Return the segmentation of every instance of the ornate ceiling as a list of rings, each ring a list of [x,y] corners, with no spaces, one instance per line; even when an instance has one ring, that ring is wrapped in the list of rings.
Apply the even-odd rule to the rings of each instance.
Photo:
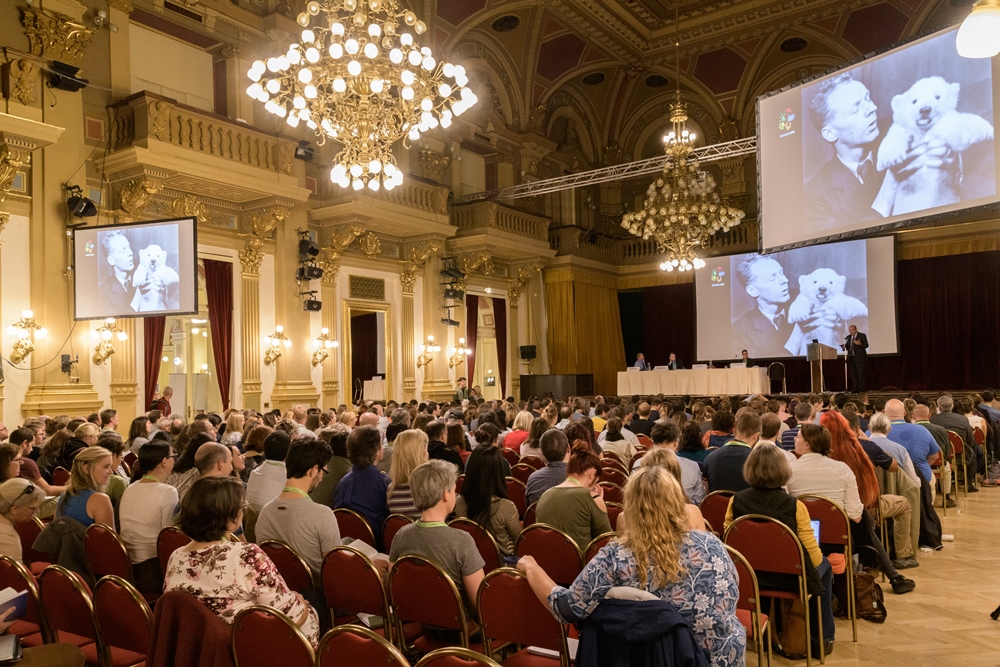
[[[675,87],[674,3],[662,0],[424,0],[413,5],[428,21],[436,50],[456,53],[486,89],[480,97],[491,101],[489,113],[512,130],[541,132],[566,152],[578,149],[582,167],[616,163],[660,153],[658,137],[666,123],[666,108]],[[842,64],[915,35],[926,34],[960,21],[967,13],[972,0],[889,0],[878,2],[858,0],[680,0],[681,89],[692,108],[693,120],[709,143],[754,134],[754,99],[759,95]]]

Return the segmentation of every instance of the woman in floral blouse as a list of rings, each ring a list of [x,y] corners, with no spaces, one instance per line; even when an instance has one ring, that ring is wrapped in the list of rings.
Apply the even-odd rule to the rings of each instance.
[[[700,645],[709,651],[712,667],[742,667],[745,663],[746,634],[736,615],[738,584],[736,571],[723,544],[713,534],[688,528],[684,492],[676,479],[662,467],[645,467],[639,469],[628,482],[625,491],[625,507],[630,519],[621,537],[601,550],[569,588],[557,586],[530,556],[522,557],[517,567],[524,571],[534,592],[562,623],[573,623],[588,617],[597,607],[612,587],[628,587],[642,589],[673,605],[688,622]]]
[[[163,591],[177,590],[193,595],[230,625],[242,609],[254,605],[265,605],[277,609],[298,625],[315,649],[319,641],[319,620],[317,612],[297,593],[290,591],[274,564],[257,545],[233,540],[230,534],[241,525],[244,489],[239,481],[230,477],[200,479],[194,483],[182,501],[178,527],[193,541],[172,554],[168,562]]]

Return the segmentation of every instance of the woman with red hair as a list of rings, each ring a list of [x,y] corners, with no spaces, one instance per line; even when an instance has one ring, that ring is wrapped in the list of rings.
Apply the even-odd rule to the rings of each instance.
[[[877,507],[880,492],[877,478],[874,471],[874,466],[850,428],[848,422],[840,413],[833,411],[827,411],[820,417],[820,424],[829,430],[831,438],[831,450],[829,454],[830,458],[843,462],[851,469],[857,480],[859,495],[862,503],[868,510],[872,511]]]

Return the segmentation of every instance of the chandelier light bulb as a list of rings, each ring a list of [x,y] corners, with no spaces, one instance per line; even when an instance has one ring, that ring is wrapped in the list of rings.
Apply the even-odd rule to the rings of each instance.
[[[268,92],[273,94],[277,93],[280,89],[281,85],[279,79],[269,79],[266,84],[266,88]]]
[[[277,72],[279,68],[278,67],[278,62],[277,58],[271,57],[266,62],[266,66],[269,71],[273,72]]]
[[[357,178],[352,181],[352,186],[355,191],[358,191],[364,188],[364,184],[361,179]]]
[[[336,22],[332,24],[330,29],[331,33],[335,36],[342,36],[346,33],[343,24]]]
[[[303,83],[307,84],[311,82],[313,78],[313,72],[308,68],[301,68],[298,73],[298,80]]]
[[[413,88],[407,85],[401,90],[401,94],[402,98],[406,101],[412,101],[414,98],[414,92]]]
[[[411,50],[407,55],[408,62],[415,67],[420,66],[422,61],[422,57],[419,51],[415,50]]]
[[[313,99],[317,97],[318,92],[315,86],[311,85],[306,85],[303,90],[304,96],[309,99]]]
[[[403,59],[403,55],[401,50],[397,48],[392,48],[389,53],[389,58],[393,64],[400,64]]]
[[[360,62],[353,60],[348,64],[348,73],[352,76],[357,76],[361,74],[362,68]]]
[[[428,71],[432,71],[435,67],[436,63],[435,59],[431,56],[427,56],[423,58],[422,63],[423,68]]]
[[[306,4],[306,10],[310,15],[314,16],[318,14],[321,8],[320,3],[315,0],[312,0]]]
[[[312,43],[316,40],[315,33],[311,30],[307,29],[301,32],[301,38],[303,43]]]
[[[286,55],[286,57],[290,64],[295,65],[299,64],[302,59],[301,51],[292,47]]]
[[[403,84],[407,86],[412,86],[415,80],[415,76],[414,73],[408,70],[403,70],[400,75],[400,79]]]
[[[378,179],[374,178],[368,181],[368,185],[369,189],[376,193],[379,189],[380,185]]]
[[[346,172],[346,167],[342,164],[336,164],[331,171],[331,180],[334,182],[338,182],[345,176]]]
[[[263,87],[258,83],[252,83],[247,89],[247,94],[251,97],[258,98],[261,92],[263,91]]]
[[[400,37],[400,41],[401,45],[405,46],[409,46],[413,44],[413,40],[412,36],[408,33],[403,33]]]
[[[377,23],[371,23],[368,28],[368,33],[371,37],[376,39],[381,36],[381,29]]]
[[[302,12],[295,18],[298,24],[303,27],[307,27],[310,22],[310,17],[308,13]]]
[[[358,164],[352,164],[349,170],[352,176],[356,178],[360,177],[363,171],[362,165]]]
[[[305,56],[307,61],[311,63],[316,63],[320,58],[320,54],[319,50],[314,47],[309,47],[305,52]]]
[[[372,160],[369,164],[369,172],[373,174],[378,174],[382,169],[382,165],[380,161],[376,159],[377,160]]]
[[[333,59],[338,59],[342,57],[344,53],[344,49],[342,45],[338,43],[334,43],[330,45],[328,52]]]
[[[450,78],[454,78],[455,74],[455,66],[450,63],[444,63],[442,71],[445,77]]]
[[[341,78],[338,78],[333,81],[333,88],[335,92],[341,93],[345,92],[346,88],[346,84],[345,80]]]
[[[370,83],[370,89],[372,92],[377,94],[382,92],[384,88],[384,82],[380,79],[373,79]]]
[[[378,56],[379,52],[377,45],[372,42],[370,42],[365,45],[364,50],[364,55],[370,59],[374,59]]]
[[[360,46],[358,41],[354,38],[350,38],[345,42],[344,46],[347,53],[351,55],[355,55],[359,50]]]

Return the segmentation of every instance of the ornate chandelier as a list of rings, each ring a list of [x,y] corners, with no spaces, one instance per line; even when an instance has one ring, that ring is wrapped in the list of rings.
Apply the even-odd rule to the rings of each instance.
[[[739,224],[745,215],[745,211],[723,204],[716,190],[716,184],[712,175],[701,169],[698,161],[693,156],[695,134],[684,127],[688,117],[686,104],[681,100],[679,86],[679,27],[677,2],[675,4],[675,27],[677,31],[677,78],[675,99],[670,108],[670,119],[674,129],[663,137],[666,155],[670,158],[664,166],[661,176],[648,186],[642,210],[625,214],[621,225],[632,234],[648,240],[653,239],[666,257],[660,265],[661,270],[672,271],[676,269],[683,271],[702,268],[706,263],[696,255],[696,249],[706,245],[710,236],[720,231],[724,232]]]
[[[403,137],[415,142],[421,134],[439,126],[447,128],[454,118],[475,104],[478,98],[467,86],[468,78],[462,66],[437,62],[428,47],[421,47],[414,34],[422,35],[427,27],[412,11],[401,9],[398,0],[310,0],[296,20],[303,29],[300,42],[291,44],[286,53],[254,63],[247,75],[253,81],[246,93],[265,104],[265,108],[295,128],[302,121],[317,134],[322,145],[328,136],[341,142],[344,147],[335,158],[330,180],[344,188],[391,189],[403,182],[390,146]]]

